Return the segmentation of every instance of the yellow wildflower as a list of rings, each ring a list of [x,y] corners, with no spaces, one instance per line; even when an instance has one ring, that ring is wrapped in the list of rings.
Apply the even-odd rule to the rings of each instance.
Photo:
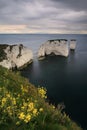
[[[53,109],[55,109],[55,106],[53,106]]]
[[[29,101],[29,98],[26,100]]]
[[[20,125],[20,122],[18,121],[17,120],[16,125]]]
[[[4,105],[6,103],[7,99],[6,98],[2,98],[2,105]]]
[[[34,115],[38,114],[37,113],[37,109],[34,109],[33,112]]]
[[[11,106],[9,106],[8,105],[7,110],[10,110],[11,108]]]
[[[12,116],[12,112],[9,112],[9,115]]]
[[[22,111],[19,115],[19,119],[24,119],[25,117],[25,115]]]
[[[6,109],[9,115],[12,115],[11,105],[10,107],[9,105]]]
[[[13,105],[16,105],[16,99],[14,97],[12,101]]]
[[[6,112],[5,108],[3,111],[4,112]]]
[[[9,94],[10,93],[6,94],[6,97],[10,98],[12,96]]]
[[[32,102],[31,103],[30,102],[28,106],[30,110],[30,111],[34,109],[34,103]]]
[[[35,103],[37,103],[37,100],[35,100]]]
[[[20,108],[23,110],[26,108],[23,106]]]
[[[40,108],[39,111],[42,112],[43,110],[43,108]]]
[[[24,107],[27,107],[27,103],[25,102],[23,103]]]
[[[20,97],[20,94],[18,94],[18,97]]]
[[[21,85],[21,90],[23,90],[23,85]]]
[[[26,115],[24,122],[25,121],[27,124],[31,119],[31,115],[30,114]]]
[[[28,89],[22,85],[21,84],[21,88],[22,92],[28,92]]]
[[[38,92],[41,96],[43,98],[47,98],[46,94],[46,90],[42,87],[43,88],[38,88]]]

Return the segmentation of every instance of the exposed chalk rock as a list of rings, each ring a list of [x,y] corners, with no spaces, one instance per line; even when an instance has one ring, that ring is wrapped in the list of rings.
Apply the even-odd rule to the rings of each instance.
[[[23,46],[22,44],[18,45],[2,45],[4,44],[0,45],[0,51],[1,49],[2,53],[0,53],[0,66],[1,64],[4,68],[5,67],[9,69],[13,69],[15,68],[19,69],[23,67],[24,67],[24,65],[28,64],[32,61],[33,57],[33,54],[31,50]]]
[[[76,40],[74,39],[73,38],[70,42],[70,50],[75,50],[76,46]]]
[[[67,40],[63,39],[58,39],[54,40],[49,40],[45,43],[41,45],[38,51],[38,58],[41,59],[43,57],[45,57],[45,55],[49,55],[53,53],[53,54],[58,55],[65,56],[66,58],[69,54],[69,49]]]

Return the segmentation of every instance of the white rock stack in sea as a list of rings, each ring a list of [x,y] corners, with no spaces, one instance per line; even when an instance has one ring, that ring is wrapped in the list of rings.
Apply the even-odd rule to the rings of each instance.
[[[0,61],[0,65],[9,69],[14,69],[15,68],[19,69],[23,67],[31,62],[32,62],[33,56],[33,54],[31,50],[26,47],[25,47],[21,44],[19,45],[5,45],[5,49],[2,50],[3,54],[2,53],[2,57],[5,57],[1,60]],[[1,45],[0,46],[3,46],[4,49],[4,45]],[[6,56],[3,56],[4,55]]]
[[[69,51],[68,42],[66,39],[57,39],[55,40],[49,40],[45,43],[41,45],[38,51],[38,58],[41,59],[43,57],[45,57],[45,55],[49,55],[53,53],[54,55],[58,55],[67,57],[69,55]]]
[[[70,50],[75,50],[76,48],[76,40],[74,39],[73,38],[70,42]]]

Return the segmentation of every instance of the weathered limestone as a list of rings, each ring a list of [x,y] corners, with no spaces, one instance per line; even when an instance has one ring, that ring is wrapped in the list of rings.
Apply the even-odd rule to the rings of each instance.
[[[33,57],[33,54],[31,50],[25,47],[21,44],[19,45],[8,45],[4,48],[6,49],[3,49],[3,54],[5,55],[3,59],[0,61],[0,66],[1,64],[4,68],[5,67],[9,69],[13,69],[15,68],[19,69],[26,65],[27,64],[28,64],[32,61]],[[1,44],[0,46],[1,48]],[[3,44],[2,46],[4,46]]]
[[[66,58],[69,54],[69,49],[67,40],[63,39],[57,39],[55,40],[50,40],[40,46],[38,53],[38,58],[41,59],[43,57],[45,57],[45,55],[49,55],[53,53],[53,54],[58,55],[65,56]]]
[[[75,50],[76,46],[76,40],[74,39],[73,38],[70,42],[70,50]]]

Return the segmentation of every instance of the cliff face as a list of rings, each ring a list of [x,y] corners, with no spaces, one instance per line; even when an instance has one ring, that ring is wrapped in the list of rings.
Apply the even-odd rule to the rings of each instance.
[[[39,49],[38,54],[38,58],[43,57],[46,55],[50,55],[52,53],[56,54],[54,55],[59,55],[67,57],[69,55],[69,51],[68,44],[67,40],[63,39],[60,39],[56,40],[50,40],[45,43],[46,44],[41,45],[41,47]]]
[[[19,45],[0,45],[1,51],[2,49],[2,54],[0,54],[0,66],[1,64],[4,68],[5,67],[9,69],[12,69],[17,68],[17,69],[21,68],[25,65],[32,61],[33,57],[33,54],[31,50],[25,47],[21,44]]]

